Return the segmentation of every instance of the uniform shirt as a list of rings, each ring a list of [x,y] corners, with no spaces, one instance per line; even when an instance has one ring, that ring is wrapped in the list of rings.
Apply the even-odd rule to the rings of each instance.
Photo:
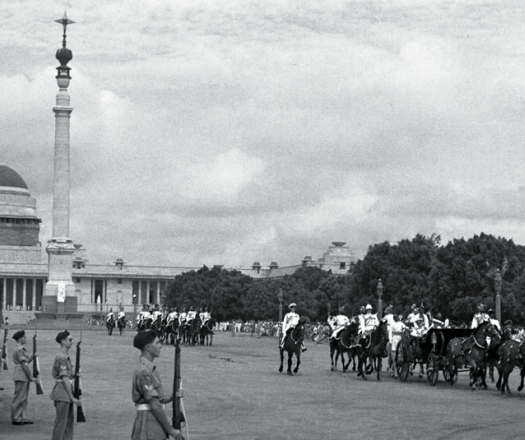
[[[28,356],[25,347],[17,347],[13,354],[12,358],[15,365],[15,368],[13,372],[13,379],[16,383],[16,381],[29,382],[30,380],[26,373],[23,369],[22,365],[28,363]]]
[[[123,318],[125,318],[125,313],[124,311],[120,311],[117,316],[118,316],[118,319]]]
[[[186,312],[182,312],[179,316],[179,323],[181,323],[186,320],[187,314]]]
[[[493,326],[497,329],[500,334],[501,334],[501,327],[499,321],[496,319],[494,319],[490,318],[490,321]]]
[[[200,318],[203,323],[205,321],[211,318],[209,317],[211,316],[209,312],[203,312],[200,314]]]
[[[158,310],[154,310],[156,311],[153,311],[152,315],[153,319],[153,321],[156,321],[161,315],[162,317],[162,312]]]
[[[170,313],[167,318],[167,323],[169,324],[178,318],[178,312],[174,311]]]
[[[139,359],[139,366],[134,370],[132,385],[132,399],[135,404],[145,404],[150,402],[152,398],[162,399],[164,396],[160,376],[154,364],[141,356]],[[168,436],[160,424],[150,411],[138,410],[132,432],[132,440],[153,439],[166,439]]]
[[[300,318],[298,314],[293,312],[289,312],[284,316],[283,321],[283,334],[287,332],[288,329],[293,328],[298,324]]]
[[[190,321],[188,320],[193,320],[196,316],[196,312],[194,311],[189,311],[187,315],[187,320]]]
[[[74,373],[70,358],[61,352],[55,359],[52,369],[52,376],[55,380],[55,384],[50,396],[52,400],[56,401],[71,402],[70,398],[62,382],[67,380],[71,381],[74,377]]]
[[[402,322],[400,321],[394,321],[391,326],[390,333],[391,331],[391,348],[394,353],[396,349],[399,342],[402,338],[402,332],[406,329],[406,325]]]
[[[114,314],[113,312],[109,312],[107,315],[107,321],[110,321],[110,319],[114,319]]]
[[[485,322],[490,322],[490,317],[485,313],[478,313],[474,315],[471,325],[471,329],[474,329]]]
[[[364,333],[364,332],[373,330],[378,324],[379,326],[379,321],[376,314],[366,314],[365,315],[361,315],[362,319],[360,323],[360,333]]]
[[[416,337],[420,337],[430,328],[428,316],[426,314],[418,313],[412,313],[408,322],[414,326],[412,326],[411,335]]]

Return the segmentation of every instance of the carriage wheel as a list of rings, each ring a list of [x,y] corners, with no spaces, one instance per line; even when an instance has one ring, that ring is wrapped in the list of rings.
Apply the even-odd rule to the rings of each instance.
[[[408,377],[409,373],[409,365],[407,349],[403,343],[399,343],[396,349],[395,364],[400,381],[406,381]]]
[[[427,377],[431,385],[434,386],[437,384],[439,373],[439,365],[437,360],[435,356],[431,354],[428,359],[427,364]]]
[[[446,360],[444,365],[443,368],[443,376],[445,381],[450,382],[451,380],[448,364],[448,360]]]

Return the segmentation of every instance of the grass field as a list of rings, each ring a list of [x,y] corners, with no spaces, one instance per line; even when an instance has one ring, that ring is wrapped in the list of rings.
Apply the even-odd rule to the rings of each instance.
[[[511,377],[512,397],[501,396],[492,383],[486,391],[470,391],[466,372],[460,375],[458,383],[453,388],[440,377],[436,387],[431,387],[425,378],[411,377],[403,384],[385,374],[381,383],[371,376],[367,382],[357,378],[355,372],[331,372],[327,345],[307,343],[308,351],[303,354],[299,373],[292,377],[278,371],[279,364],[277,339],[266,337],[258,339],[247,334],[216,333],[213,347],[199,346],[182,346],[181,366],[190,439],[198,440],[225,439],[251,440],[318,439],[473,439],[482,437],[494,439],[523,438],[525,400],[516,390],[519,376],[515,371]],[[87,422],[75,425],[75,439],[129,439],[135,413],[130,390],[131,377],[140,352],[132,346],[133,331],[129,330],[122,336],[108,336],[102,328],[82,332],[82,375]],[[9,372],[0,371],[0,385],[6,389],[0,392],[0,438],[8,440],[32,440],[50,438],[55,414],[54,407],[48,395],[52,387],[51,367],[59,345],[54,341],[57,331],[43,330],[39,332],[39,354],[45,395],[37,397],[32,385],[29,400],[29,414],[35,425],[13,426],[10,420],[10,407],[14,387],[11,377],[13,365],[9,359]],[[165,346],[157,363],[166,390],[171,389],[173,377],[174,347]],[[73,338],[78,342],[79,332],[73,331]],[[10,340],[10,354],[15,341]],[[75,348],[70,353],[74,361]],[[171,405],[166,409],[171,417]]]

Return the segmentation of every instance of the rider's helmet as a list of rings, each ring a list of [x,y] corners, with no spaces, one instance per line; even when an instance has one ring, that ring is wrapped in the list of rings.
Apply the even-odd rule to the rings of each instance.
[[[496,312],[492,309],[489,309],[487,313],[489,316],[492,315],[496,314],[494,313]]]
[[[480,303],[477,307],[478,311],[481,312],[485,312],[485,305],[482,303]]]
[[[291,310],[292,308],[296,308],[296,303],[292,303],[287,307]]]
[[[369,304],[367,304],[365,308],[365,311],[369,311],[368,310],[372,311],[373,309],[373,307]]]

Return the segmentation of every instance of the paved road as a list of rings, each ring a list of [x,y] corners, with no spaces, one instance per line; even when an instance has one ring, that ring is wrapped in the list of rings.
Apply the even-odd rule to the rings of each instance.
[[[232,338],[228,332],[215,335],[213,347],[182,347],[182,376],[191,440],[232,439],[242,440],[353,439],[476,439],[481,437],[495,439],[523,438],[525,399],[516,391],[512,397],[501,396],[491,383],[487,391],[470,391],[467,374],[462,374],[454,388],[440,379],[436,387],[431,387],[426,380],[412,377],[405,384],[386,376],[380,383],[370,376],[368,382],[356,377],[355,373],[331,372],[327,345],[309,343],[297,376],[278,373],[277,339],[265,337],[259,339],[243,334]],[[139,352],[132,347],[132,331],[122,336],[107,337],[103,332],[92,331],[83,333],[83,376],[88,422],[75,426],[75,439],[129,439],[135,409],[130,399],[130,378]],[[31,440],[50,438],[55,409],[47,396],[51,388],[50,368],[58,345],[53,341],[56,331],[41,331],[39,335],[39,346],[46,396],[37,396],[31,390],[29,412],[37,424],[23,427],[11,426],[9,418],[9,407],[14,385],[3,371],[0,375],[0,384],[7,389],[0,392],[0,439]],[[157,362],[167,390],[172,384],[173,347],[165,347]],[[515,371],[511,377],[511,390],[517,390],[518,375]]]

